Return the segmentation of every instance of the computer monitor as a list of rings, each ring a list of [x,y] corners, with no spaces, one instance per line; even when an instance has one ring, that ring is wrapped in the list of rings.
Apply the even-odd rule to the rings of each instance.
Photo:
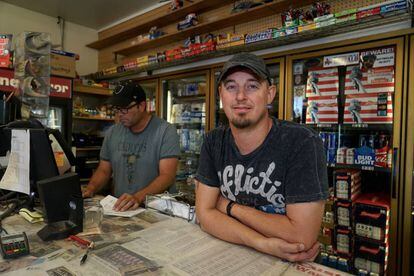
[[[27,121],[16,121],[0,127],[0,156],[5,156],[7,152],[11,150],[11,135],[12,129],[26,129],[30,131],[30,187],[31,195],[38,198],[37,185],[38,181],[57,176],[60,174],[51,145],[51,141],[50,136],[53,136],[63,150],[65,156],[71,165],[75,165],[75,158],[73,154],[65,141],[59,131],[45,128],[38,120],[31,120]]]

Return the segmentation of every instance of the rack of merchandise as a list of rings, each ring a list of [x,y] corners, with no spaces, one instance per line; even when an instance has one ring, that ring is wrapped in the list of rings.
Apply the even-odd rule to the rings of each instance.
[[[105,79],[113,77],[118,77],[189,63],[193,61],[231,54],[243,51],[252,51],[305,41],[319,37],[325,37],[377,26],[409,20],[411,16],[409,1],[359,1],[346,4],[341,1],[326,1],[327,7],[324,2],[306,1],[275,1],[234,13],[230,12],[231,6],[226,6],[217,10],[217,15],[204,18],[199,24],[183,30],[171,32],[160,37],[142,42],[131,41],[127,46],[113,49],[113,53],[124,55],[123,65],[106,68],[94,75],[95,79]],[[175,48],[159,49],[162,45],[177,45],[177,42],[186,39],[183,45]],[[218,30],[233,25],[233,33],[223,33]],[[252,28],[242,27],[243,23],[252,21]],[[211,32],[213,37],[206,36]],[[308,18],[311,13],[313,18]]]
[[[142,21],[134,20],[127,22],[122,30],[113,34],[104,34],[111,32],[111,29],[103,33],[103,38],[100,39],[87,45],[88,47],[96,49],[101,49],[123,41],[127,39],[135,37],[137,34],[147,32],[151,27],[156,26],[159,28],[178,21],[185,17],[188,14],[193,13],[206,12],[212,9],[216,9],[222,6],[233,2],[233,0],[201,0],[190,3],[186,3],[183,7],[172,11],[167,7],[162,7],[162,11],[157,12],[163,14],[162,16],[154,16]]]
[[[323,245],[321,263],[352,273],[393,274],[396,268],[397,216],[400,211],[398,207],[399,163],[401,126],[403,47],[403,39],[392,39],[288,57],[287,72],[286,118],[307,125],[318,132],[325,144],[330,182],[331,196],[327,205],[320,240]]]
[[[84,85],[75,82],[73,90],[73,119],[72,124],[73,142],[72,144],[77,161],[76,171],[79,175],[82,183],[88,182],[99,162],[99,153],[102,143],[105,129],[111,126],[115,121],[115,117],[111,110],[106,106],[105,102],[108,97],[112,95],[112,90],[105,87]]]

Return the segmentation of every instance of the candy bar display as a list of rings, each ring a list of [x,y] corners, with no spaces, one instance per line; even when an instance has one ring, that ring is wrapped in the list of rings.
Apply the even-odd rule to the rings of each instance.
[[[15,77],[19,82],[18,96],[21,97],[22,105],[21,112],[23,119],[34,118],[39,119],[42,123],[47,124],[47,117],[49,104],[50,82],[50,59],[51,41],[50,34],[38,32],[25,32],[18,35],[15,40]]]

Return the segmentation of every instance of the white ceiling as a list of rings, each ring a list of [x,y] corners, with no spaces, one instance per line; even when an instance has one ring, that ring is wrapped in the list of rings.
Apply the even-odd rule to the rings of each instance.
[[[62,17],[67,21],[88,27],[97,30],[101,30],[103,29],[130,18],[161,5],[160,2],[165,2],[162,0],[0,0],[7,3],[37,12],[54,17]]]

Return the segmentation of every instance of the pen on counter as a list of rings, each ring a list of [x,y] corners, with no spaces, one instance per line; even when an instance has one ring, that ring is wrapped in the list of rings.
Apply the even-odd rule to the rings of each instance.
[[[80,265],[84,264],[87,259],[89,251],[89,250],[93,248],[94,244],[92,241],[87,248],[86,252],[85,253],[82,257],[80,261]]]

